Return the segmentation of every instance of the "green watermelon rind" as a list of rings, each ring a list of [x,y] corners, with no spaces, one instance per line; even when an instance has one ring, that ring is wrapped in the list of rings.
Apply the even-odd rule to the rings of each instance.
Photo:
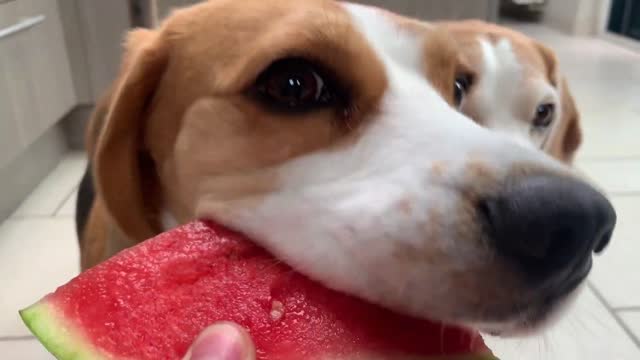
[[[23,321],[29,329],[38,339],[43,344],[45,348],[59,360],[85,360],[89,359],[96,360],[111,359],[93,346],[87,341],[83,341],[84,337],[82,333],[66,322],[59,316],[55,306],[45,299],[33,305],[18,312]]]

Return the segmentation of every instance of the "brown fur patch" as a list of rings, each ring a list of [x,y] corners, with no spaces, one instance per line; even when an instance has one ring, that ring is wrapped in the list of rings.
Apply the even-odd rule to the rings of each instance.
[[[479,36],[483,36],[491,42],[495,43],[502,39],[508,39],[512,45],[513,50],[518,58],[523,64],[528,69],[540,72],[546,76],[551,84],[555,83],[554,75],[556,69],[557,61],[552,51],[536,41],[523,34],[505,27],[477,20],[465,20],[467,21],[445,22],[436,23],[452,33],[452,36],[460,43],[464,58],[471,62],[476,61],[481,61],[482,57],[478,41]]]
[[[441,161],[434,161],[432,165],[431,164],[431,169],[430,174],[436,177],[443,177],[447,169],[447,166],[445,162]]]
[[[401,212],[407,215],[410,215],[413,211],[413,207],[411,199],[407,198],[400,200],[396,205],[397,209]]]
[[[467,60],[460,56],[460,50],[449,33],[441,29],[431,32],[425,40],[424,58],[424,63],[425,73],[428,80],[441,95],[450,105],[454,106],[454,84],[457,75],[461,73],[471,73],[470,69],[467,65]]]

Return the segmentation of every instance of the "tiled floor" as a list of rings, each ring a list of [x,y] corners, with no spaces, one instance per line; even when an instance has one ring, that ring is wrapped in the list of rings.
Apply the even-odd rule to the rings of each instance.
[[[520,26],[522,30],[549,43],[558,53],[564,72],[568,77],[582,113],[586,142],[578,158],[577,165],[612,196],[619,215],[619,226],[609,250],[597,261],[589,286],[579,298],[578,303],[566,318],[546,334],[536,338],[521,340],[487,339],[492,346],[503,359],[543,360],[640,360],[640,241],[636,241],[640,226],[640,111],[640,55],[594,39],[570,38],[540,27]],[[0,298],[0,354],[3,359],[52,359],[29,334],[15,312],[72,277],[78,270],[78,254],[73,222],[75,191],[86,162],[83,155],[74,153],[69,155],[31,195],[14,215],[0,226],[0,276],[2,287]]]
[[[51,291],[77,274],[79,267],[79,257],[73,218],[75,192],[86,163],[84,155],[79,153],[70,153],[23,203],[10,218],[0,225],[0,276],[2,287],[0,291],[0,355],[1,359],[32,360],[54,359],[30,334],[17,315],[17,311],[35,301],[44,294]]]

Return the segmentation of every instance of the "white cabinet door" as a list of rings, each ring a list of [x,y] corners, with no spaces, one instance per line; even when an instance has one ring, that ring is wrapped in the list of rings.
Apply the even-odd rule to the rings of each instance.
[[[29,100],[30,96],[29,86],[30,80],[22,75],[27,72],[22,59],[18,35],[25,30],[25,26],[19,19],[17,1],[6,3],[0,3],[0,167],[5,165],[24,149],[25,143],[20,124],[20,119],[33,115],[33,103]]]
[[[68,59],[56,2],[49,0],[13,0],[9,2],[0,3],[0,167],[5,165],[65,115],[76,103]]]
[[[0,169],[3,167],[21,151],[21,144],[18,135],[19,130],[18,129],[17,124],[14,120],[13,107],[11,103],[11,96],[9,87],[7,85],[8,81],[4,72],[5,64],[2,53],[4,49],[0,43]]]
[[[29,102],[29,112],[21,117],[20,125],[25,143],[30,144],[65,115],[76,103],[76,99],[65,42],[57,6],[57,2],[49,0],[15,0],[18,5],[18,10],[21,21],[33,25],[16,36],[19,43],[19,55],[25,72],[21,74],[23,80],[28,82]]]

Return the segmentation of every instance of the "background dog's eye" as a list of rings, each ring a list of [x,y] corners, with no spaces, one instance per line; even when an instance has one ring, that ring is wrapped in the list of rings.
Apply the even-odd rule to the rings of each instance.
[[[534,116],[533,126],[541,129],[546,128],[552,123],[555,110],[554,104],[540,104],[536,109],[535,118]]]
[[[456,77],[454,85],[454,99],[455,105],[459,107],[462,103],[466,94],[467,94],[469,89],[472,84],[472,80],[470,75],[466,74],[461,74]]]
[[[303,111],[330,105],[335,98],[335,93],[326,79],[322,74],[322,71],[308,61],[301,59],[286,59],[278,61],[273,64],[259,76],[256,84],[256,88],[259,94],[267,104],[281,109]]]

